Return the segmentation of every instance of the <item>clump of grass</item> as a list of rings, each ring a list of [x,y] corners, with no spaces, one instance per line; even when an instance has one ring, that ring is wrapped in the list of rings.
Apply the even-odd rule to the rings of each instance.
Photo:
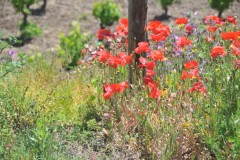
[[[1,130],[1,139],[5,139],[1,143],[1,150],[2,157],[7,157],[12,158],[17,154],[22,155],[23,158],[38,156],[45,156],[45,158],[50,155],[49,148],[56,146],[54,141],[53,145],[45,146],[48,140],[43,141],[45,136],[54,138],[55,133],[52,131],[62,127],[78,125],[84,130],[83,121],[85,125],[96,119],[96,124],[89,124],[87,129],[91,130],[97,127],[100,120],[101,111],[95,99],[96,93],[94,88],[89,85],[88,72],[86,68],[80,67],[81,72],[74,71],[72,72],[67,72],[63,69],[61,60],[55,56],[48,58],[39,55],[35,56],[26,57],[26,61],[29,60],[22,69],[17,72],[9,73],[5,78],[0,80],[1,92],[0,96],[1,106],[1,126],[4,126]],[[23,145],[21,149],[17,150],[18,145]],[[10,149],[4,146],[9,144],[11,145]],[[89,114],[96,113],[91,117],[89,119]],[[17,153],[12,155],[14,149],[15,148]],[[25,148],[30,143],[30,148]],[[6,150],[9,150],[9,154],[7,154]],[[15,142],[14,137],[18,138]],[[22,138],[22,142],[18,141]],[[42,122],[42,125],[37,125]],[[85,104],[90,106],[84,106]],[[24,152],[24,154],[19,153]]]

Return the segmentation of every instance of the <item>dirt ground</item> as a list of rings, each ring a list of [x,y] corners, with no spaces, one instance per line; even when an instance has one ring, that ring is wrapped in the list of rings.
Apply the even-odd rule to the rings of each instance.
[[[18,48],[13,48],[17,52],[24,52],[29,54],[37,52],[46,52],[50,50],[55,49],[53,48],[60,43],[58,37],[59,33],[66,33],[69,31],[70,25],[73,20],[77,20],[81,26],[81,31],[90,34],[95,34],[99,27],[99,21],[95,20],[91,13],[94,1],[95,0],[48,0],[47,8],[45,14],[41,16],[30,16],[29,19],[33,22],[37,23],[43,30],[42,35],[33,39],[30,43]],[[164,23],[168,23],[178,17],[184,16],[188,11],[197,11],[199,19],[200,20],[207,15],[217,14],[217,11],[210,8],[208,4],[208,0],[181,0],[181,4],[175,4],[169,7],[169,14],[171,17]],[[9,0],[0,0],[0,31],[4,33],[6,38],[8,35],[12,35],[16,36],[19,35],[18,24],[22,17],[21,13],[16,13]],[[152,20],[152,19],[161,17],[163,11],[160,6],[157,2],[157,0],[149,0],[148,21]],[[224,18],[228,15],[235,15],[240,17],[240,2],[234,2],[232,6],[222,14]],[[122,17],[127,17],[128,4],[128,0],[115,0],[120,4],[122,11]],[[41,4],[41,0],[38,5],[32,7],[37,9]]]

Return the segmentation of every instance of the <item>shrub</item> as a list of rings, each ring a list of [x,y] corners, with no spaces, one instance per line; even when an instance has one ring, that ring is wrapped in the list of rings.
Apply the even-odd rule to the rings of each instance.
[[[83,35],[80,31],[80,26],[77,21],[73,21],[72,24],[72,28],[69,34],[67,35],[61,34],[59,35],[60,41],[60,45],[61,49],[59,50],[59,54],[63,54],[64,60],[65,58],[64,66],[68,69],[70,69],[77,65],[79,58],[81,58],[81,51],[90,38],[84,34]]]
[[[164,14],[167,15],[168,13],[168,6],[172,5],[174,2],[178,1],[180,0],[157,0],[161,5],[165,12]]]
[[[208,0],[209,4],[210,4],[211,8],[216,9],[219,13],[218,12],[218,17],[221,17],[224,10],[228,9],[230,5],[234,0]]]
[[[20,0],[22,1],[16,0],[11,0],[12,3],[17,12],[30,12],[25,10],[29,10],[29,7],[33,4],[37,2],[39,0]]]
[[[24,56],[22,54],[18,54],[19,61],[14,60],[13,57],[17,55],[16,54],[15,51],[11,50],[10,49],[7,56],[5,55],[2,56],[1,54],[3,51],[4,50],[8,49],[12,47],[11,45],[15,44],[20,43],[15,37],[11,36],[5,41],[0,40],[0,60],[1,58],[0,65],[0,78],[4,78],[5,76],[11,72],[13,72],[15,69],[20,68],[24,65]],[[0,32],[0,34],[0,39],[2,36]]]
[[[31,14],[30,8],[29,7],[33,4],[37,2],[37,0],[21,0],[23,1],[15,0],[10,1],[12,2],[12,4],[17,12],[21,12],[22,13],[24,17],[23,18],[23,25],[25,25],[26,26],[28,22],[27,20],[27,16],[30,14]]]
[[[114,22],[119,20],[120,16],[120,9],[118,5],[112,0],[102,0],[99,2],[95,2],[94,5],[92,13],[93,15],[96,19],[100,19],[100,26],[101,28],[105,28],[107,26],[111,26]]]
[[[28,15],[32,14],[31,13],[30,8],[30,6],[38,1],[39,0],[25,0],[21,1],[17,0],[11,0],[12,4],[17,12],[21,12],[23,15],[23,19],[19,26],[21,31],[20,39],[23,40],[23,44],[24,42],[25,41],[30,40],[35,36],[39,36],[42,31],[41,30],[37,25],[28,21]]]
[[[1,40],[2,36],[3,38],[3,33],[0,32],[0,53],[1,55],[2,51],[10,46],[9,43],[8,43],[5,41]]]
[[[23,22],[20,22],[19,27],[20,25],[21,36],[20,36],[23,41],[31,40],[33,37],[41,35],[42,31],[41,28],[40,28],[35,24],[30,22],[26,25],[25,26]]]

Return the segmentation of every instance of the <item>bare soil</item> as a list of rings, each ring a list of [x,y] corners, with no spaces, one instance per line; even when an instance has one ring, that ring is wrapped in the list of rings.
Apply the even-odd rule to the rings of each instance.
[[[45,52],[51,50],[53,50],[55,46],[59,44],[59,39],[58,37],[59,33],[67,33],[69,30],[71,25],[70,25],[73,20],[77,20],[81,26],[81,31],[90,34],[95,34],[99,27],[99,21],[94,18],[91,13],[94,1],[95,0],[48,0],[47,8],[45,14],[38,16],[30,16],[29,19],[33,22],[38,24],[43,30],[42,36],[35,38],[29,43],[21,47],[14,48],[16,52],[24,52],[29,54],[39,52]],[[168,23],[175,19],[176,17],[180,17],[185,16],[187,12],[192,11],[197,11],[199,20],[200,20],[207,15],[217,14],[217,12],[209,7],[207,0],[181,0],[181,4],[175,4],[169,7],[169,13],[170,17],[168,19],[164,19],[167,17],[162,16],[163,12],[164,12],[161,7],[157,2],[157,0],[149,0],[148,21],[155,19],[159,19]],[[19,34],[18,23],[22,20],[22,16],[20,13],[16,13],[9,0],[0,0],[0,31],[5,33],[5,37],[11,35],[18,36]],[[223,16],[224,18],[228,15],[235,15],[240,17],[240,4],[236,1],[228,10],[224,11]],[[122,11],[122,17],[127,17],[128,5],[128,0],[115,0],[120,4]],[[32,6],[32,8],[38,8],[42,4],[41,0],[38,5]]]

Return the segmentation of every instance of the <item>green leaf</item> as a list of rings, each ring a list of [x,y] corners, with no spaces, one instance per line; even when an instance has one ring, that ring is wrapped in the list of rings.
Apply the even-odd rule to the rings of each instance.
[[[31,13],[31,12],[28,8],[24,8],[23,11],[23,13],[30,15]]]

